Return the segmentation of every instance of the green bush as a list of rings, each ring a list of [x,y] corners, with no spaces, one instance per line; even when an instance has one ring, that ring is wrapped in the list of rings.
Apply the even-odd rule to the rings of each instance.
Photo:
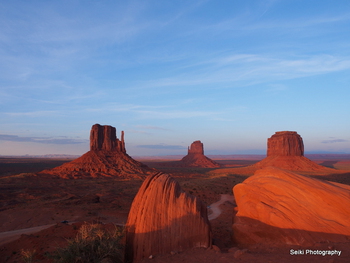
[[[58,263],[99,263],[104,260],[108,259],[113,262],[122,263],[123,261],[123,233],[117,227],[112,231],[105,230],[98,224],[84,224],[80,229],[74,240],[70,240],[67,247],[57,249],[55,253],[51,257]]]

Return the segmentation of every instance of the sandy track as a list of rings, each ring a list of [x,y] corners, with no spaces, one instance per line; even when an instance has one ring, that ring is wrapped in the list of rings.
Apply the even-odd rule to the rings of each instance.
[[[212,212],[208,217],[209,220],[212,220],[216,218],[221,214],[222,210],[220,209],[220,205],[227,201],[233,203],[234,203],[234,197],[233,195],[225,194],[221,194],[221,198],[219,201],[214,203],[209,206],[209,210]]]
[[[17,239],[23,234],[32,234],[40,231],[55,225],[57,224],[50,224],[48,225],[44,225],[30,228],[14,230],[13,231],[3,232],[0,233],[0,245],[2,245],[13,241]]]
[[[19,238],[23,234],[27,234],[27,235],[35,233],[48,228],[57,224],[47,224],[49,225],[45,225],[34,227],[28,228],[15,230],[11,231],[3,232],[0,233],[0,245],[3,245],[10,242],[14,241]],[[210,205],[209,210],[212,212],[208,217],[209,220],[212,220],[218,217],[222,212],[221,208],[220,210],[220,205],[227,201],[233,203],[234,199],[233,195],[225,194],[221,194],[221,199],[217,202],[214,203]],[[120,226],[124,226],[124,224],[116,223],[115,224]]]

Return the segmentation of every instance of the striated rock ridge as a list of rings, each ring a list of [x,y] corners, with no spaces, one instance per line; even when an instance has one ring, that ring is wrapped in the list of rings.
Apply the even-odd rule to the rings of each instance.
[[[221,166],[220,165],[204,155],[204,149],[203,144],[202,142],[198,140],[199,141],[194,141],[188,149],[188,154],[184,157],[180,161],[184,166],[193,167],[216,168]]]
[[[233,192],[236,200],[238,211],[234,218],[233,230],[235,241],[240,244],[249,244],[262,243],[274,245],[288,244],[289,245],[311,245],[321,242],[348,242],[350,239],[350,223],[349,219],[350,211],[350,186],[342,184],[315,179],[273,167],[258,170],[255,174],[233,188]]]
[[[317,164],[304,156],[304,146],[302,138],[297,132],[293,131],[280,131],[271,136],[267,141],[267,157],[252,166],[253,167],[258,169],[270,166],[278,167],[283,169],[295,171],[318,171],[335,170]]]
[[[140,178],[144,178],[149,174],[154,172],[154,170],[135,160],[126,153],[124,138],[124,131],[121,132],[121,141],[116,136],[116,128],[106,125],[96,124],[92,126],[90,134],[90,151],[89,151],[80,157],[70,162],[49,170],[45,170],[39,173],[39,175],[50,175],[67,179],[71,178],[100,177]]]
[[[211,247],[211,230],[207,215],[207,208],[198,198],[184,192],[179,185],[173,178],[166,174],[159,173],[148,177],[143,183],[133,201],[126,225],[126,256],[127,262],[137,262],[152,255],[169,253],[172,251],[182,251],[190,248],[199,247]]]

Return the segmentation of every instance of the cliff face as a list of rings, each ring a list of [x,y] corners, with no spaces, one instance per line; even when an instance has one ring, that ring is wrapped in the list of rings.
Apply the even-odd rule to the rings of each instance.
[[[233,192],[236,200],[238,211],[234,218],[233,231],[236,242],[243,244],[250,244],[261,243],[277,245],[283,244],[294,245],[312,245],[318,242],[346,242],[350,236],[350,223],[349,219],[350,209],[350,186],[311,178],[276,168],[271,167],[259,170],[255,174],[233,188]]]
[[[207,207],[197,198],[184,192],[179,185],[173,178],[166,174],[159,173],[146,178],[133,201],[126,225],[126,256],[127,262],[136,262],[153,255],[169,253],[172,251],[180,251],[191,248],[198,247],[207,247],[211,246],[211,230],[207,215]]]
[[[215,168],[220,167],[220,165],[204,155],[204,150],[203,143],[200,142],[202,141],[194,141],[188,149],[188,154],[184,157],[182,158],[181,162],[183,166],[194,167]]]
[[[116,151],[126,153],[125,146],[124,137],[124,133],[122,130],[121,135],[121,140],[119,140],[116,136],[116,128],[111,126],[106,125],[102,126],[98,124],[96,124],[92,126],[90,134],[90,151],[98,151],[102,150],[109,151]]]
[[[280,131],[282,132],[277,132],[269,138],[268,137],[267,146],[267,156],[303,156],[304,154],[304,147],[302,137],[294,131]]]
[[[110,177],[133,178],[143,178],[150,174],[155,172],[154,170],[149,168],[145,165],[135,160],[126,153],[124,138],[124,131],[121,132],[121,140],[118,139],[116,135],[116,128],[108,125],[102,125],[96,124],[92,126],[90,134],[90,151],[89,151],[80,157],[70,162],[49,170],[45,170],[39,173],[43,175],[51,175],[57,177],[68,179],[72,178],[99,177]]]

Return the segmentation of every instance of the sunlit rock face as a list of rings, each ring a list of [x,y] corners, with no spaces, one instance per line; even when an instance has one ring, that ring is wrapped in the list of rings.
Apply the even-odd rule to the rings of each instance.
[[[268,137],[267,146],[267,156],[303,156],[304,154],[304,145],[301,136],[294,131],[280,131],[282,132],[277,132],[269,138]]]
[[[207,215],[207,208],[198,198],[184,192],[179,185],[173,178],[166,174],[158,173],[158,174],[147,177],[142,185],[133,201],[126,225],[126,256],[127,262],[136,262],[151,255],[164,254],[174,251],[182,251],[186,249],[197,247],[207,247],[211,246],[211,230]]]
[[[51,175],[57,177],[69,179],[71,178],[100,177],[110,177],[133,178],[145,178],[147,175],[155,172],[154,170],[149,168],[145,165],[135,160],[126,153],[124,138],[124,131],[121,132],[121,139],[119,140],[116,135],[116,128],[108,125],[102,125],[96,124],[92,126],[90,134],[90,151],[89,151],[80,157],[70,162],[49,170],[42,171],[39,175]]]
[[[304,156],[304,146],[302,137],[298,133],[294,131],[280,131],[271,136],[267,141],[267,157],[261,161],[253,165],[252,167],[258,168],[258,169],[271,166],[293,171],[304,171],[308,172],[313,171],[325,171],[334,170],[317,164]]]
[[[221,166],[220,165],[204,155],[204,149],[203,144],[202,142],[198,140],[199,141],[194,141],[188,149],[188,153],[186,156],[182,158],[181,162],[183,166],[192,167],[193,167],[216,168]]]
[[[350,186],[316,179],[304,176],[291,172],[272,167],[258,170],[255,174],[233,188],[233,192],[236,200],[238,211],[234,218],[233,231],[235,241],[240,244],[251,244],[260,243],[276,245],[286,244],[293,245],[312,245],[318,242],[345,242],[350,240]]]

